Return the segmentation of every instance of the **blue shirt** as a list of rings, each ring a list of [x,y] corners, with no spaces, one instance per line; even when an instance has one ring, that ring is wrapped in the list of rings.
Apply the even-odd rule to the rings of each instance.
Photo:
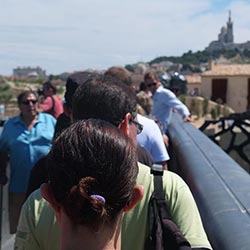
[[[154,120],[150,119],[139,114],[137,115],[138,121],[138,122],[142,124],[143,125],[143,129],[141,133],[137,135],[137,143],[141,146],[145,148],[151,155],[152,156],[155,163],[157,162],[161,162],[169,160],[169,156],[165,145],[163,139],[160,129]]]
[[[167,131],[166,130],[171,118],[172,110],[175,109],[183,116],[187,115],[191,115],[188,109],[176,96],[173,92],[160,86],[157,89],[153,96],[153,108],[152,113],[161,123],[163,127],[163,131]]]
[[[10,159],[10,175],[9,192],[26,192],[27,187],[31,168],[32,168],[39,159],[47,154],[51,146],[52,139],[54,134],[54,129],[56,122],[53,116],[43,113],[39,113],[37,120],[30,132],[27,127],[23,122],[20,115],[12,118],[7,121],[4,125],[2,133],[0,139],[0,152],[4,152],[8,154]]]

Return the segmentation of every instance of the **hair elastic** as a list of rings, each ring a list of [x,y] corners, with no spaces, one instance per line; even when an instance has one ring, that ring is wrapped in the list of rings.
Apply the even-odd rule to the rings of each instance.
[[[90,195],[90,199],[91,198],[98,200],[102,203],[105,204],[106,201],[104,197],[100,195],[92,194],[94,195]]]

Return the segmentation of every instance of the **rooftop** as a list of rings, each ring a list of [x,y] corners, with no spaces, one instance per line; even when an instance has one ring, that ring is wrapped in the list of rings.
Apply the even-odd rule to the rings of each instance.
[[[212,64],[211,67],[211,69],[202,73],[202,76],[250,76],[250,64],[233,64],[229,65],[217,64]]]

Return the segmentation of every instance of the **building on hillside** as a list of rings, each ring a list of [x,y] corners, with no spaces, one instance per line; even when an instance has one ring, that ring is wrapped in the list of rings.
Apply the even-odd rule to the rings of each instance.
[[[234,40],[233,27],[233,23],[231,19],[231,11],[229,11],[229,15],[228,20],[226,26],[224,26],[222,27],[220,32],[218,35],[218,40],[212,41],[206,49],[207,50],[211,52],[215,50],[230,49],[237,49],[241,51],[245,50],[245,49],[249,50],[250,48],[250,41],[248,41],[244,43],[235,43]]]
[[[210,99],[217,102],[222,103],[227,105],[237,112],[244,112],[250,108],[250,64],[215,65],[212,62],[210,70],[203,72],[201,76],[201,95]]]
[[[194,74],[190,75],[185,75],[185,77],[187,81],[187,93],[192,96],[199,96],[201,92],[201,78],[200,74]]]
[[[46,78],[46,71],[42,69],[39,67],[34,68],[32,67],[18,67],[14,69],[13,70],[13,76],[16,77],[24,77],[41,78]]]
[[[144,75],[148,68],[148,65],[145,63],[139,62],[141,63],[138,63],[133,65],[133,69],[135,74],[139,74]]]

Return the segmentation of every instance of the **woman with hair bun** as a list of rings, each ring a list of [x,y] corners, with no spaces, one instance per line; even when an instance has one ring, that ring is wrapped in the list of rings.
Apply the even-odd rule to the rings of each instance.
[[[120,235],[123,213],[132,209],[141,199],[143,195],[143,187],[136,184],[136,179],[138,172],[136,153],[132,142],[120,130],[109,123],[101,120],[88,119],[90,120],[78,121],[65,130],[55,139],[47,160],[47,164],[49,171],[49,182],[42,185],[41,190],[42,195],[50,204],[54,211],[60,227],[61,241],[61,250],[76,250],[85,249],[89,250],[116,249],[121,249],[120,242]]]

